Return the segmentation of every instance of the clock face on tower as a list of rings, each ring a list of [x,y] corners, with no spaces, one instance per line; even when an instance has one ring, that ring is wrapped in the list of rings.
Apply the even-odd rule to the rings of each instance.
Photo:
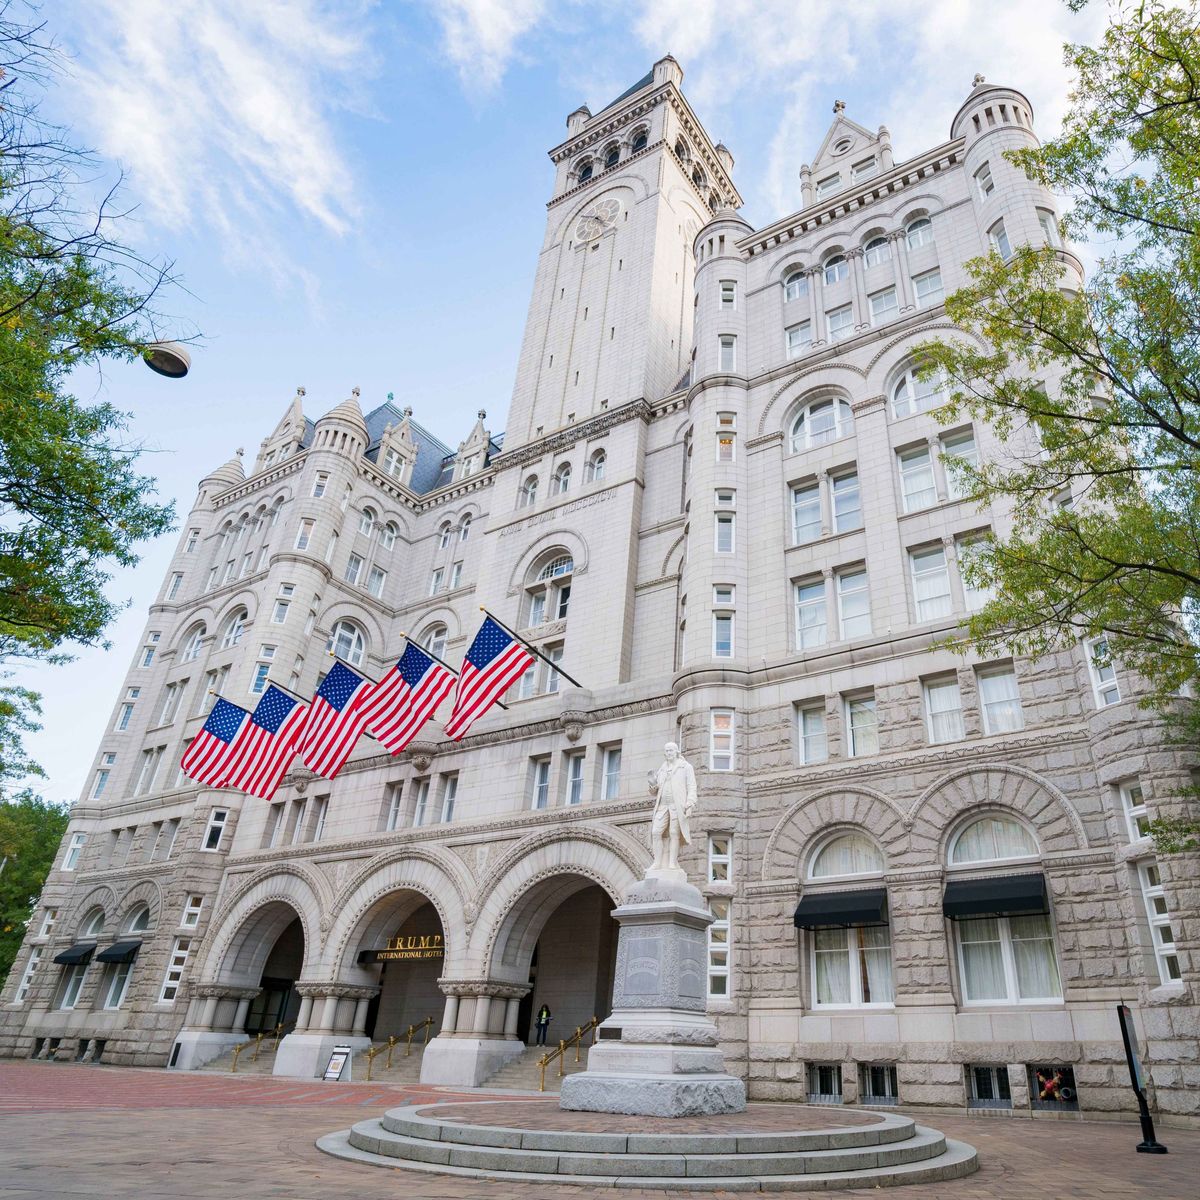
[[[620,201],[614,197],[599,201],[581,215],[575,228],[575,236],[578,241],[586,243],[597,239],[614,226],[621,209]]]

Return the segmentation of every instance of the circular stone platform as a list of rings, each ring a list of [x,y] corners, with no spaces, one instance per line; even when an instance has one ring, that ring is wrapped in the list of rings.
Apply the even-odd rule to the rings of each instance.
[[[392,1109],[383,1116],[318,1139],[318,1148],[334,1156],[377,1165],[480,1178],[669,1189],[779,1190],[805,1191],[932,1182],[971,1174],[978,1166],[975,1150],[899,1114],[784,1104],[751,1104],[743,1113],[671,1119],[562,1111],[556,1099],[427,1104]]]

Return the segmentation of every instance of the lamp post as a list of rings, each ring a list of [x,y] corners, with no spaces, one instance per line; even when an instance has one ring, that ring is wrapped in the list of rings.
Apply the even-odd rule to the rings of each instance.
[[[182,378],[187,375],[190,368],[190,355],[181,343],[166,341],[147,344],[143,351],[142,357],[147,366],[156,373],[169,378]]]

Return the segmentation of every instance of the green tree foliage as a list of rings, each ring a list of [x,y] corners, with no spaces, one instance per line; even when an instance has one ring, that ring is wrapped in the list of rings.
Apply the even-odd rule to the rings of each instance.
[[[942,414],[949,421],[966,413],[989,421],[1013,446],[1000,460],[973,467],[949,461],[964,488],[1013,511],[1013,528],[980,544],[963,566],[969,583],[992,590],[995,598],[969,620],[969,642],[984,655],[1006,650],[1035,655],[1091,637],[1105,638],[1096,661],[1119,660],[1150,682],[1149,704],[1171,717],[1190,740],[1200,731],[1196,705],[1179,694],[1200,694],[1200,192],[1200,26],[1195,9],[1150,2],[1116,7],[1099,46],[1067,46],[1064,57],[1078,78],[1061,135],[1045,144],[1006,155],[1032,178],[1064,198],[1067,209],[1059,234],[1092,245],[1102,257],[1081,289],[1075,263],[1056,246],[1019,246],[1006,262],[996,253],[969,263],[970,284],[947,300],[947,312],[968,336],[926,346],[929,371],[946,371],[953,396]],[[1157,831],[1164,852],[1193,847],[1196,825],[1175,818]],[[1042,451],[1022,456],[1016,448],[1032,431]]]
[[[39,896],[68,823],[67,807],[47,802],[30,791],[23,791],[0,803],[0,981],[6,977],[20,947],[33,907]]]
[[[105,594],[113,566],[135,564],[138,543],[171,527],[172,508],[155,501],[153,481],[135,470],[140,447],[130,439],[127,416],[109,403],[83,400],[74,393],[86,370],[111,360],[133,360],[156,338],[151,302],[167,279],[166,268],[149,265],[109,235],[111,196],[92,214],[82,206],[88,158],[37,118],[37,96],[56,67],[56,50],[41,41],[41,29],[29,23],[27,7],[0,2],[0,668],[25,660],[61,662],[64,646],[97,644],[122,605]],[[0,784],[32,770],[21,750],[21,733],[35,727],[36,696],[23,688],[0,687]]]

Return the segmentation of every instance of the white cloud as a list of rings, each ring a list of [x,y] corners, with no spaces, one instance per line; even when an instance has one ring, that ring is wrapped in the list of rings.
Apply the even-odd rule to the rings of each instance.
[[[516,53],[518,40],[536,26],[545,11],[544,0],[432,0],[431,9],[442,29],[444,51],[455,68],[465,89],[472,94],[490,91],[500,83],[511,59]]]
[[[358,78],[371,70],[372,58],[363,36],[367,0],[171,0],[100,0],[87,6],[89,39],[76,47],[79,121],[99,151],[121,163],[146,218],[169,228],[211,225],[234,254],[265,262],[290,277],[301,273],[286,265],[289,256],[273,243],[272,227],[297,216],[337,237],[349,231],[359,211],[352,175],[333,130],[333,112],[352,103]]]

